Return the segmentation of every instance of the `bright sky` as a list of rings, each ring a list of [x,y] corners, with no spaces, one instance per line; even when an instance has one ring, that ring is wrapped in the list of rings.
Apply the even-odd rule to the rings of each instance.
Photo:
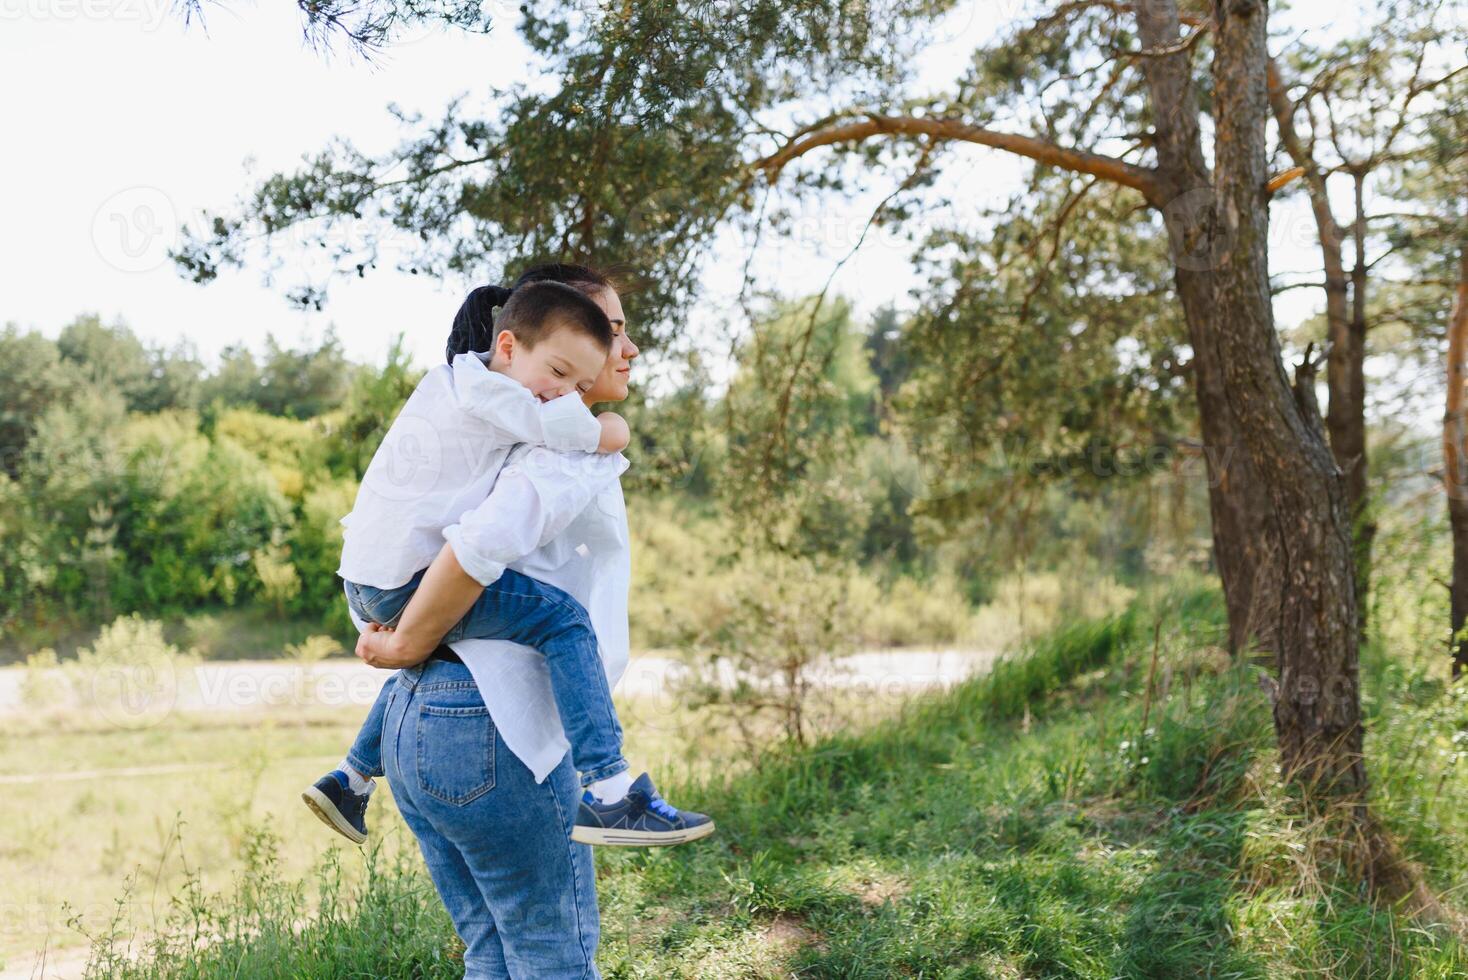
[[[333,279],[329,303],[322,313],[295,312],[282,297],[288,274],[273,288],[262,285],[259,267],[227,272],[207,287],[184,281],[164,255],[183,222],[204,209],[223,211],[261,176],[286,169],[339,134],[369,153],[390,147],[403,133],[385,109],[390,102],[433,119],[450,98],[528,77],[528,56],[508,19],[487,38],[424,30],[395,45],[375,68],[341,51],[328,59],[302,46],[295,4],[277,3],[211,8],[207,33],[169,13],[170,0],[0,0],[0,88],[12,95],[0,104],[0,123],[11,147],[0,167],[0,210],[6,222],[0,241],[0,319],[54,335],[80,312],[97,312],[108,322],[120,316],[143,338],[169,344],[186,337],[209,360],[225,345],[242,341],[259,350],[268,331],[290,344],[315,339],[334,322],[351,358],[379,362],[398,331],[420,365],[436,362],[450,320],[470,282],[440,283],[395,272],[386,261],[364,280]],[[893,185],[887,181],[852,203],[835,202],[805,216],[791,240],[764,239],[757,268],[761,284],[794,295],[817,290],[858,237],[872,207]],[[837,276],[833,289],[855,299],[860,312],[903,297],[916,282],[909,266],[910,244],[893,232],[877,228]],[[993,30],[1007,4],[968,3],[940,32],[941,43],[924,55],[924,74],[938,82],[955,77],[965,56]],[[1023,169],[1006,155],[975,148],[959,154],[947,177],[976,203],[1000,199]],[[707,310],[728,310],[744,255],[739,242],[725,241],[709,266]],[[1314,238],[1304,211],[1294,220],[1278,212],[1276,268],[1309,268]],[[1280,322],[1292,323],[1320,304],[1309,290],[1284,294]],[[298,262],[304,253],[286,244],[285,256]],[[516,3],[496,0],[512,18]]]

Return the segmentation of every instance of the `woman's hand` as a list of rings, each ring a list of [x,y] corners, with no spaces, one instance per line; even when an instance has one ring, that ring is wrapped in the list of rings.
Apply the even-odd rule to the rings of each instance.
[[[415,666],[428,658],[408,653],[401,649],[394,630],[375,623],[367,623],[367,630],[359,636],[355,651],[356,655],[370,666],[383,669],[394,669]]]

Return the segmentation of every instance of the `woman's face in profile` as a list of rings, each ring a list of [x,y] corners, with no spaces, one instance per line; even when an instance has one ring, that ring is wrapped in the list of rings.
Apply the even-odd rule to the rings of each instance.
[[[617,402],[627,399],[628,393],[631,361],[639,354],[639,349],[627,334],[625,316],[616,290],[608,288],[600,291],[592,297],[608,316],[613,328],[613,342],[606,362],[592,386],[582,398],[588,405],[600,402]]]

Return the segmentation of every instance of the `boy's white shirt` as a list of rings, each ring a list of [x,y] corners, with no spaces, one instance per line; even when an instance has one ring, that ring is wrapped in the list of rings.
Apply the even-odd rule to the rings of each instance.
[[[596,634],[609,686],[614,689],[625,671],[630,655],[627,602],[630,583],[630,539],[624,499],[618,478],[629,464],[623,455],[552,451],[543,447],[516,447],[494,487],[476,511],[471,530],[487,541],[499,541],[502,556],[522,547],[526,550],[506,563],[521,573],[563,589],[586,607]],[[544,655],[535,649],[505,640],[469,639],[449,644],[469,669],[502,739],[540,783],[556,767],[570,748],[560,720]],[[353,621],[361,631],[367,625],[352,612]],[[456,556],[460,556],[458,540],[453,540]]]
[[[432,561],[444,543],[446,530],[458,522],[454,549],[464,569],[485,585],[498,577],[519,542],[500,542],[486,535],[480,508],[513,446],[522,443],[594,454],[601,436],[600,425],[575,392],[542,404],[524,385],[485,366],[487,354],[461,353],[448,365],[437,365],[424,376],[389,429],[363,477],[352,511],[340,520],[345,529],[339,575],[345,580],[382,589],[399,587]]]

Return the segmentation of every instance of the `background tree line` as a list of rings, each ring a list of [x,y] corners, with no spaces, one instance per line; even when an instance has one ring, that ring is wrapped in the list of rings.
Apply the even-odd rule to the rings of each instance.
[[[124,324],[103,325],[96,316],[81,316],[66,326],[55,340],[9,324],[0,335],[0,385],[6,392],[3,426],[5,465],[0,477],[0,583],[0,617],[12,657],[27,639],[44,641],[133,610],[170,616],[213,605],[262,604],[274,611],[331,619],[339,548],[336,521],[349,509],[357,478],[371,451],[362,445],[394,414],[416,379],[396,351],[381,369],[350,364],[332,330],[317,345],[291,349],[270,336],[261,357],[241,346],[227,347],[209,372],[189,346],[147,346]]]
[[[931,391],[952,392],[951,352],[941,346],[918,358],[901,338],[925,328],[888,307],[860,320],[845,300],[774,302],[737,350],[738,367],[724,390],[711,385],[697,355],[676,367],[677,384],[653,398],[639,390],[624,408],[635,430],[627,483],[636,520],[634,629],[643,645],[693,648],[710,637],[709,609],[749,585],[772,556],[819,565],[817,573],[860,598],[852,642],[992,645],[1009,637],[1008,627],[973,618],[978,607],[1003,599],[1011,609],[1081,604],[1146,576],[1182,563],[1204,570],[1208,559],[1197,471],[1165,445],[1133,447],[1134,460],[1114,470],[1117,445],[1088,442],[1083,417],[1106,409],[1058,394],[1051,378],[1032,378],[1020,392],[996,387],[988,397],[1013,403],[1007,459],[973,471],[962,490],[993,502],[982,525],[957,526],[930,498],[929,483],[948,479],[921,456],[932,413]],[[115,616],[136,612],[175,623],[229,609],[239,630],[288,620],[302,636],[313,631],[351,637],[337,577],[341,527],[371,454],[422,373],[396,346],[381,365],[352,364],[331,330],[318,343],[292,349],[270,336],[261,355],[231,346],[209,370],[188,346],[149,347],[125,325],[82,315],[52,339],[10,324],[0,335],[0,385],[16,395],[6,406],[7,463],[0,484],[0,612],[8,660],[52,643],[64,650]],[[1136,382],[1116,382],[1119,356],[1101,330],[1078,341],[1062,367],[1090,373],[1092,398],[1135,399]],[[767,379],[805,343],[814,311],[810,357],[792,403]],[[1065,397],[1071,426],[1041,426],[1052,409],[1034,398]],[[1153,412],[1186,411],[1161,392]],[[1032,337],[1036,362],[1055,362]]]

